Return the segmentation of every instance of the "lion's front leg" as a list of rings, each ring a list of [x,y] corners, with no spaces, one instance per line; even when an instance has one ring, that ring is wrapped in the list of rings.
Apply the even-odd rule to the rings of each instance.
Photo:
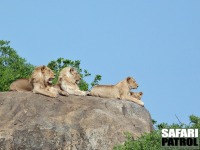
[[[60,95],[65,96],[69,96],[69,93],[64,90],[61,89],[59,85],[55,85],[54,87]]]
[[[83,91],[79,90],[78,86],[72,87],[70,87],[65,84],[61,84],[61,88],[62,90],[67,92],[68,94],[72,95],[85,96],[89,94],[89,91]]]
[[[52,92],[53,88],[52,90],[50,86],[50,88],[46,88],[46,90],[44,87],[44,89],[39,86],[41,85],[34,85],[33,93],[40,94],[47,96],[52,97],[54,98],[58,96],[58,93],[56,92]]]
[[[88,91],[83,91],[79,90],[77,91],[81,96],[85,96],[90,94],[90,92]]]
[[[65,96],[69,96],[69,93],[65,91],[59,90],[58,89],[59,94]]]
[[[81,96],[85,96],[89,94],[89,92],[88,91],[74,90],[68,89],[67,91],[69,94]]]
[[[86,91],[76,90],[72,93],[74,93],[74,95],[85,96],[87,95],[87,92]]]
[[[120,97],[122,98],[120,99],[125,99],[131,101],[132,101],[142,106],[144,106],[144,102],[142,102],[142,101],[135,98],[129,95],[124,95]]]

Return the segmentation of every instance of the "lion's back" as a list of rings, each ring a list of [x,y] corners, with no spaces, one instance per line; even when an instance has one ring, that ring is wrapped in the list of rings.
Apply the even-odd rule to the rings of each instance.
[[[114,85],[98,85],[96,86],[95,86],[91,89],[90,94],[92,96],[96,96],[106,98],[120,98],[119,93],[118,87],[117,89]]]
[[[29,79],[19,79],[15,81],[10,85],[10,90],[13,91],[32,91],[33,90],[33,86],[32,85],[29,81]]]

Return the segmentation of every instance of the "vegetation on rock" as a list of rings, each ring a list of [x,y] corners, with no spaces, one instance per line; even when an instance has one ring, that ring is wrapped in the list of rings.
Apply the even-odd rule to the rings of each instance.
[[[153,120],[155,130],[150,133],[146,133],[141,136],[140,138],[136,139],[132,138],[131,134],[129,133],[125,133],[126,139],[125,143],[121,145],[118,145],[114,147],[114,150],[160,150],[162,149],[161,144],[161,130],[164,129],[168,129],[173,128],[171,129],[190,128],[195,128],[200,130],[200,117],[194,115],[190,115],[192,116],[189,116],[190,122],[188,125],[183,123],[176,124],[174,123],[170,125],[166,123],[157,124],[156,121]],[[172,148],[170,149],[176,150],[176,148]],[[199,132],[199,136],[200,138],[200,134]],[[199,138],[199,142],[200,144],[200,140]],[[178,149],[180,150],[180,148]]]
[[[31,75],[32,69],[33,71],[34,66],[26,62],[26,60],[20,57],[14,49],[9,46],[9,43],[11,42],[0,40],[0,91],[8,91],[9,89],[10,84],[17,79],[22,78],[27,78]]]

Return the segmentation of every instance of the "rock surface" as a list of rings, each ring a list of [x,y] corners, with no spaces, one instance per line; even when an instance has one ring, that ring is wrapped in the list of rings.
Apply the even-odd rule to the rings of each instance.
[[[25,149],[30,150],[73,150],[111,150],[113,146],[124,142],[124,132],[131,132],[135,138],[146,132],[150,132],[152,128],[151,118],[149,112],[144,108],[132,102],[124,100],[106,99],[88,96],[85,97],[81,96],[72,96],[66,97],[60,96],[57,98],[52,98],[41,95],[30,93],[32,92],[0,92],[0,150],[18,149],[23,150]]]

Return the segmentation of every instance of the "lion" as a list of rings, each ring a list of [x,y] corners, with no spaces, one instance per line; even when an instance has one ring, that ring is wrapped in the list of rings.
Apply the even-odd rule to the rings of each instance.
[[[53,87],[52,85],[52,81],[55,77],[55,75],[51,69],[45,66],[38,66],[40,67],[36,67],[33,72],[30,79],[19,79],[13,82],[10,86],[10,90],[13,91],[31,91],[34,93],[40,94],[51,97],[57,97],[59,93],[60,94],[63,95],[68,96],[68,93],[60,90],[58,87]]]
[[[140,100],[137,99],[130,95],[130,90],[133,89],[137,89],[138,87],[138,85],[135,80],[131,77],[127,77],[127,78],[123,80],[115,85],[99,85],[95,86],[91,89],[90,94],[92,96],[96,96],[104,98],[109,98],[122,99],[132,101],[142,106],[144,106],[144,103]]]
[[[81,76],[80,75],[75,68],[71,67],[66,67],[62,69],[59,75],[58,79],[57,86],[60,87],[61,90],[65,91],[70,94],[74,95],[85,96],[89,94],[89,92],[87,91],[81,91],[78,86],[78,82],[81,80]]]
[[[130,92],[130,95],[135,98],[139,100],[141,100],[142,96],[143,96],[143,92]]]

